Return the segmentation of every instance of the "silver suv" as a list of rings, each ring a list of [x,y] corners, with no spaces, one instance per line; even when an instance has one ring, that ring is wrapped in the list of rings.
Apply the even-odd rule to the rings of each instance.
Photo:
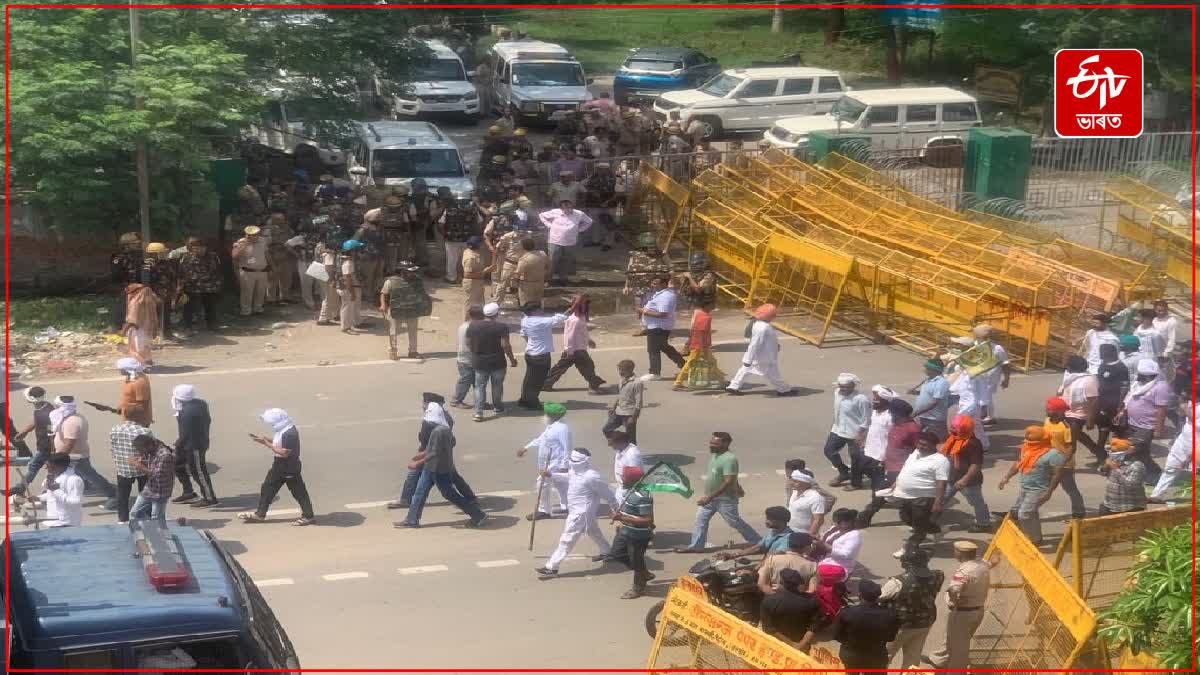
[[[380,121],[358,124],[359,133],[349,158],[349,171],[353,185],[383,187],[410,184],[413,179],[423,178],[431,191],[443,186],[449,187],[456,199],[473,197],[474,187],[456,144],[431,123],[414,121]]]

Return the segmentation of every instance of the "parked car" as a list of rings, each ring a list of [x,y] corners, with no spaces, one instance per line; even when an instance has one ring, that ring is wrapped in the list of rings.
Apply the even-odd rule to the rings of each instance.
[[[684,48],[655,47],[632,49],[614,76],[613,93],[615,101],[622,105],[644,100],[652,100],[665,92],[697,87],[710,79],[721,71],[718,61],[694,49]]]
[[[449,187],[456,199],[473,197],[474,187],[456,144],[431,123],[418,121],[382,121],[358,124],[359,136],[353,144],[349,159],[349,173],[354,186],[380,186],[409,185],[415,177],[424,179],[431,192],[442,186]]]
[[[777,148],[789,150],[804,149],[811,133],[817,131],[864,134],[870,137],[872,146],[886,149],[913,148],[918,150],[918,156],[938,165],[953,163],[953,155],[961,156],[964,140],[970,129],[982,125],[977,100],[971,95],[946,87],[865,90],[850,93],[840,98],[827,115],[801,116],[779,119],[762,137]]]
[[[838,72],[824,69],[804,67],[769,67],[725,70],[698,88],[665,93],[655,101],[654,110],[660,121],[665,121],[670,111],[678,111],[682,123],[686,124],[694,117],[705,123],[705,137],[718,136],[725,130],[742,131],[770,128],[779,118],[801,115],[815,115],[827,112],[847,88]]]
[[[421,115],[438,114],[455,114],[476,120],[480,114],[480,101],[477,89],[470,79],[475,71],[468,71],[459,55],[442,42],[427,39],[423,44],[431,51],[431,58],[424,64],[415,67],[413,81],[402,87],[402,92],[395,97],[393,110],[396,119],[411,119]]]
[[[514,119],[530,122],[542,122],[557,121],[565,112],[578,110],[583,103],[593,99],[586,86],[593,81],[585,76],[583,67],[571,53],[560,45],[530,40],[496,42],[490,49],[489,57],[494,69],[494,83],[497,111],[512,110]]]

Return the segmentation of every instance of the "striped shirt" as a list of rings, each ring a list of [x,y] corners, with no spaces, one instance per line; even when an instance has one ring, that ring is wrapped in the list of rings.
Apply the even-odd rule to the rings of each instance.
[[[126,478],[135,477],[144,475],[143,471],[132,464],[129,460],[138,456],[132,444],[135,438],[142,435],[151,435],[151,430],[133,421],[126,421],[112,428],[110,435],[110,443],[117,475]]]
[[[620,507],[620,512],[625,515],[636,517],[647,517],[653,519],[653,499],[649,492],[643,489],[635,489],[629,491]],[[631,538],[650,538],[653,528],[649,526],[637,526],[622,522],[621,526],[625,531],[627,536]]]

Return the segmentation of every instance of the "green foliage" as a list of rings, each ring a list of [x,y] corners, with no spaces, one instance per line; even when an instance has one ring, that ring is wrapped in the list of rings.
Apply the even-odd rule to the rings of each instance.
[[[1197,666],[1192,661],[1193,638],[1191,628],[1195,609],[1192,602],[1194,552],[1192,548],[1192,529],[1184,524],[1170,529],[1149,531],[1138,542],[1138,559],[1131,573],[1130,582],[1113,604],[1101,613],[1098,634],[1116,649],[1128,647],[1135,653],[1150,652],[1161,662],[1164,668],[1194,670]]]

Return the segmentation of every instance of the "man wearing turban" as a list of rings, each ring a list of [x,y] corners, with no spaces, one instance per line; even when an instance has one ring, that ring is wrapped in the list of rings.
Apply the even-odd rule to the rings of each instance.
[[[777,306],[770,304],[763,304],[754,312],[749,345],[743,357],[741,366],[725,390],[732,395],[741,395],[741,389],[746,377],[752,374],[764,377],[775,388],[777,396],[791,396],[797,393],[785,380],[779,370],[778,360],[779,346],[777,331],[770,323],[777,317]]]

